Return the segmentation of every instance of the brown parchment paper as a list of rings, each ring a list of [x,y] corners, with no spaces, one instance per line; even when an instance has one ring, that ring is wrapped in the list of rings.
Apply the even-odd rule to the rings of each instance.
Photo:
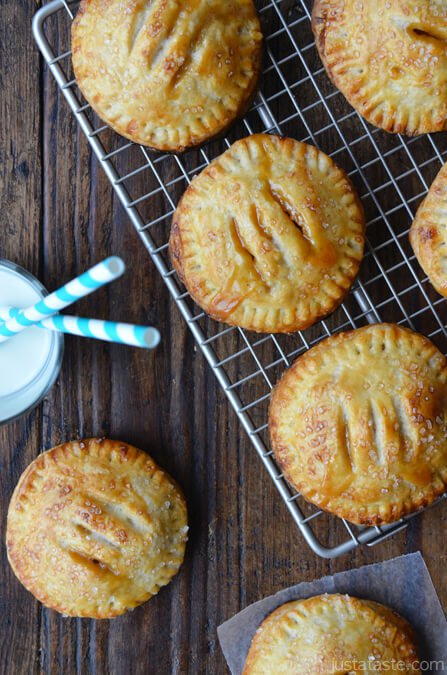
[[[447,673],[447,622],[423,558],[419,552],[406,555],[380,563],[373,564],[356,569],[339,573],[310,582],[303,582],[265,598],[251,605],[218,627],[217,631],[221,647],[232,675],[240,675],[242,670],[253,635],[264,618],[281,604],[297,599],[301,599],[324,593],[342,593],[376,601],[389,606],[411,622],[420,638],[420,656],[423,661],[443,661]]]

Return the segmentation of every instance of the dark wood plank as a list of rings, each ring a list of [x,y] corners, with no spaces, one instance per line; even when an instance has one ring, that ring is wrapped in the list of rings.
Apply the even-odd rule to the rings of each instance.
[[[42,271],[41,242],[41,181],[40,96],[39,67],[36,52],[31,47],[31,4],[24,2],[2,4],[2,18],[0,24],[1,79],[0,114],[1,135],[0,154],[0,188],[2,221],[0,231],[0,256],[21,264],[37,275]],[[23,673],[36,671],[38,659],[40,623],[40,607],[26,597],[27,593],[17,583],[6,559],[5,549],[2,545],[1,558],[0,629],[0,672],[12,672],[15,664]],[[1,538],[3,543],[5,534],[5,517],[11,492],[23,469],[34,457],[39,446],[42,422],[40,411],[35,409],[27,418],[0,428],[0,443],[2,450],[0,462]]]
[[[136,444],[147,451],[179,481],[185,491],[190,509],[191,533],[185,564],[176,579],[147,604],[112,622],[66,619],[41,607],[14,579],[2,548],[0,608],[0,671],[7,673],[139,673],[161,675],[172,673],[226,673],[226,669],[217,641],[216,626],[249,603],[290,584],[422,549],[442,602],[447,605],[447,593],[442,577],[445,567],[442,535],[447,517],[445,508],[433,509],[411,523],[407,531],[374,548],[363,547],[337,560],[327,561],[315,556],[300,537],[275,489],[191,337],[138,238],[116,200],[103,173],[89,151],[50,75],[41,65],[30,35],[30,22],[35,6],[31,0],[5,4],[1,27],[4,95],[0,99],[3,132],[1,141],[2,225],[0,232],[0,254],[34,271],[50,289],[113,252],[122,255],[130,267],[124,278],[79,304],[75,310],[86,315],[153,323],[162,329],[163,343],[154,354],[67,337],[63,368],[56,386],[32,414],[16,423],[0,429],[2,448],[0,487],[3,537],[8,500],[19,475],[37,453],[67,439],[104,434]],[[52,41],[62,44],[65,30],[60,20],[49,29]],[[335,541],[339,527],[330,518],[322,528],[329,531],[329,540]],[[317,109],[309,123],[316,129],[323,123],[323,113]],[[284,132],[299,135],[303,129],[284,127]],[[249,393],[254,397],[262,390],[256,382]],[[322,142],[329,151],[333,138],[324,138]],[[349,171],[349,156],[339,157]],[[370,180],[381,179],[380,166]],[[154,207],[148,216],[159,216]]]

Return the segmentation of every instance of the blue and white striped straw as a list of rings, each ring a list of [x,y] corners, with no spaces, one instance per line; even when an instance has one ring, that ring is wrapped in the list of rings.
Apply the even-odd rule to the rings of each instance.
[[[106,284],[122,275],[125,269],[125,265],[121,258],[114,256],[106,259],[52,293],[42,299],[33,306],[19,311],[13,317],[0,324],[0,342],[4,341],[18,333],[28,326],[35,324],[91,293]]]
[[[155,327],[142,326],[120,322],[107,321],[67,315],[56,314],[39,322],[36,327],[79,336],[93,338],[116,343],[151,349],[155,348],[160,343],[160,333]],[[0,307],[0,319],[7,320],[15,317],[19,310],[12,308]]]
[[[121,322],[117,322],[86,318],[67,315],[56,315],[42,320],[37,326],[69,334],[93,338],[116,343],[151,349],[156,347],[160,340],[160,335],[157,329],[153,327],[135,325]]]

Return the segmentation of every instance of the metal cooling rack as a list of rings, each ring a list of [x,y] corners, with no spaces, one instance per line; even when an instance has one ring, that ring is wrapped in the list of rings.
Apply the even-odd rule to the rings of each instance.
[[[320,557],[336,557],[361,544],[373,545],[406,527],[408,518],[389,526],[360,528],[318,510],[304,501],[285,481],[268,446],[266,413],[271,387],[294,358],[322,339],[338,331],[380,321],[391,321],[421,330],[447,352],[447,303],[435,293],[420,269],[409,246],[407,233],[416,209],[443,162],[447,159],[447,134],[408,139],[372,128],[350,108],[341,94],[331,86],[318,57],[310,27],[311,0],[261,0],[257,2],[265,37],[265,59],[261,87],[254,104],[243,120],[233,126],[226,138],[180,156],[156,153],[118,137],[97,118],[78,90],[71,67],[69,30],[77,2],[53,0],[36,12],[33,24],[34,38],[58,85],[183,316],[307,543]],[[290,335],[257,335],[214,322],[196,307],[173,272],[167,253],[170,220],[178,200],[193,176],[238,138],[261,131],[283,134],[317,145],[347,171],[361,195],[368,219],[366,256],[360,275],[347,299],[336,312],[307,331]],[[149,208],[160,216],[149,220],[144,211]]]

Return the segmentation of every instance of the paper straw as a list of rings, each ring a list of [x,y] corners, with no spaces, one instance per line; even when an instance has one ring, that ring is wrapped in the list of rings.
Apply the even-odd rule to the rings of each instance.
[[[6,321],[12,318],[14,318],[20,310],[5,306],[0,306],[0,321]]]
[[[158,330],[153,327],[135,325],[126,323],[100,320],[67,315],[61,315],[57,314],[43,319],[35,325],[39,328],[43,328],[63,333],[98,339],[110,342],[151,349],[155,348],[160,343],[160,335]],[[0,307],[0,319],[7,319],[15,316],[18,310],[11,308]]]
[[[142,326],[119,322],[108,321],[65,315],[55,315],[42,320],[37,326],[69,334],[98,339],[116,343],[151,349],[157,346],[160,340],[160,335],[158,330],[154,327]]]
[[[19,311],[13,317],[0,324],[0,342],[4,341],[31,325],[38,323],[45,318],[68,306],[122,275],[125,269],[124,262],[118,257],[114,256],[106,259],[52,293],[42,299],[33,306]]]

